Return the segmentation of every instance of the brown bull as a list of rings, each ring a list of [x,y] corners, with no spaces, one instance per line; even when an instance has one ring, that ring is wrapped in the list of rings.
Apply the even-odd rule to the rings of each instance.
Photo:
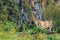
[[[41,26],[41,27],[46,29],[49,28],[49,30],[51,33],[52,23],[51,21],[46,21],[36,20],[35,23],[36,25]]]

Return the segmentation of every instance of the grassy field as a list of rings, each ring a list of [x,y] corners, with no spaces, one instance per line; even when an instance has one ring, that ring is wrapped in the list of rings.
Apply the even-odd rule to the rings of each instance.
[[[2,36],[0,32],[0,40],[60,40],[60,34],[56,34],[50,35],[40,33],[32,35],[29,34],[24,32],[21,32],[13,34],[4,33]]]

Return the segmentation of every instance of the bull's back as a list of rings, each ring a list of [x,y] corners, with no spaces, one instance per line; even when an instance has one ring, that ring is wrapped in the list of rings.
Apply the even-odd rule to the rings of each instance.
[[[52,27],[52,22],[50,21],[41,21],[37,20],[36,23],[36,25],[41,26],[43,28],[47,28]]]

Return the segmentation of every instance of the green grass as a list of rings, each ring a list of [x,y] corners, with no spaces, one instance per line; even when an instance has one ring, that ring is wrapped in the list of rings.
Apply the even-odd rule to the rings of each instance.
[[[31,35],[27,33],[21,32],[19,32],[15,34],[8,34],[6,33],[2,35],[0,35],[0,40],[40,40],[33,37],[36,35]],[[42,34],[42,39],[45,40],[60,40],[60,34],[56,34],[50,35]]]

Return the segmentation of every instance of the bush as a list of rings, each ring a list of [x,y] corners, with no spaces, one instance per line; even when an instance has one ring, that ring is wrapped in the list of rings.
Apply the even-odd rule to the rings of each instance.
[[[59,29],[60,31],[60,18],[58,21],[58,19],[54,21],[54,28],[56,32],[60,33]]]
[[[8,21],[3,21],[2,23],[3,31],[7,31],[8,32],[14,29],[17,29],[18,27],[15,23]]]
[[[48,36],[47,39],[50,40],[57,40],[57,36],[55,35],[53,36]]]
[[[57,31],[60,26],[60,5],[56,5],[56,4],[54,0],[53,1],[49,1],[49,3],[45,9],[44,12],[44,20],[53,20],[53,24],[55,31],[57,28]]]
[[[36,27],[32,29],[27,30],[28,33],[31,34],[39,33],[39,32],[43,33],[47,33],[49,31],[46,29],[44,29],[39,26]]]
[[[15,23],[8,21],[1,21],[0,24],[0,40],[11,40],[15,39],[16,35],[16,31],[17,33],[16,29],[17,31],[17,25]]]
[[[43,40],[43,36],[41,32],[40,31],[37,35],[37,40]]]

